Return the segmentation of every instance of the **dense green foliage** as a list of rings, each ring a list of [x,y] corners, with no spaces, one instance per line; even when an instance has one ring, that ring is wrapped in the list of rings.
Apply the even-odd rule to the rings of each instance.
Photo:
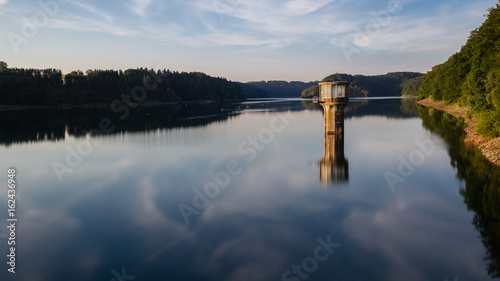
[[[429,72],[425,76],[419,92],[419,99],[430,98],[437,101],[443,101],[447,104],[457,104],[471,108],[478,118],[479,122],[478,130],[481,134],[494,137],[500,136],[500,1],[495,7],[490,9],[487,19],[480,27],[471,32],[469,39],[459,52],[454,54],[444,63],[436,66]]]
[[[418,80],[412,81],[423,75],[421,73],[409,72],[395,72],[383,75],[369,76],[359,75],[341,74],[337,73],[324,78],[323,82],[343,81],[347,81],[351,82],[349,89],[349,95],[352,97],[369,97],[392,96],[401,96],[405,85],[406,95],[416,95],[416,91],[412,91],[412,85],[418,83]],[[310,98],[319,94],[318,86],[316,85],[312,87],[304,90],[301,95],[302,98]]]
[[[266,91],[268,92],[268,97],[273,98],[296,98],[300,96],[302,91],[307,88],[318,84],[318,81],[312,82],[302,82],[294,81],[290,82],[284,81],[260,81],[256,82],[248,82],[248,84]]]
[[[319,87],[320,86],[316,85],[302,91],[301,94],[301,98],[311,98],[315,96],[319,96]]]
[[[419,95],[419,89],[423,81],[424,76],[423,75],[412,79],[410,79],[403,81],[401,85],[402,89],[401,94],[403,96],[411,96],[415,97]]]
[[[116,101],[127,102],[128,95],[128,100],[146,102],[168,102],[179,101],[244,99],[245,97],[239,84],[222,78],[215,78],[199,72],[186,73],[186,72],[155,71],[142,68],[138,69],[129,69],[125,71],[103,70],[88,70],[85,74],[81,71],[75,71],[63,76],[60,70],[52,69],[28,69],[6,68],[0,70],[0,105],[42,105],[111,103]]]
[[[456,168],[458,178],[464,182],[465,186],[460,188],[460,193],[463,197],[469,211],[474,211],[474,217],[472,223],[481,236],[482,242],[486,250],[485,257],[488,273],[492,278],[496,278],[500,277],[500,195],[498,187],[500,186],[500,168],[491,163],[477,150],[470,150],[464,142],[465,135],[463,121],[441,111],[419,106],[419,115],[422,120],[424,127],[436,134],[446,142],[451,160],[451,164]]]

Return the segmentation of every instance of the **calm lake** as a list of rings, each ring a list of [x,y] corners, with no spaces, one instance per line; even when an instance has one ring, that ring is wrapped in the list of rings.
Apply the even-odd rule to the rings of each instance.
[[[1,173],[0,248],[2,264],[0,280],[114,280],[263,280],[398,280],[416,281],[491,280],[500,273],[500,169],[491,165],[478,153],[465,146],[462,121],[437,111],[417,106],[414,99],[351,99],[345,111],[345,133],[343,139],[324,135],[323,107],[306,101],[268,99],[226,104],[150,106],[114,112],[108,108],[88,108],[0,111]],[[8,241],[7,170],[16,168],[16,187],[15,274],[8,272]]]

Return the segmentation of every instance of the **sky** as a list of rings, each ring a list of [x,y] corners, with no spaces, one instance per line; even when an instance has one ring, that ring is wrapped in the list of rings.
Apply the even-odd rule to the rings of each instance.
[[[481,25],[489,8],[497,4],[497,0],[452,1],[434,0],[250,0],[108,0],[0,0],[0,60],[8,63],[9,67],[28,68],[56,68],[67,74],[73,70],[102,69],[123,69],[142,67],[180,71],[200,71],[212,76],[225,77],[230,80],[243,82],[264,80],[315,81],[334,73],[374,75],[398,71],[428,72],[435,65],[444,62],[465,43],[471,31]]]

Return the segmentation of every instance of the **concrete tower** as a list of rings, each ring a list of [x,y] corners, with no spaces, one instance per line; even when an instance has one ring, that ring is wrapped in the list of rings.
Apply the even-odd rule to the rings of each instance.
[[[324,155],[320,162],[320,181],[325,184],[348,181],[349,175],[348,162],[344,154],[344,108],[348,103],[349,97],[348,88],[350,83],[345,81],[340,81],[336,82],[327,82],[319,83],[319,95],[318,100],[324,110]]]

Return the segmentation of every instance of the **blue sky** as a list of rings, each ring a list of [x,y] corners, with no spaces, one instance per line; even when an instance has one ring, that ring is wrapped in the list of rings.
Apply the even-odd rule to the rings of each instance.
[[[187,0],[116,0],[112,1],[82,0],[0,0],[0,60],[6,61],[10,67],[37,68],[59,68],[65,73],[73,70],[102,69],[123,69],[141,67],[182,71],[201,71],[213,76],[222,76],[234,81],[279,80],[313,81],[337,72],[355,74],[382,74],[394,71],[413,71],[426,72],[433,66],[443,62],[464,44],[470,32],[481,24],[488,9],[496,4],[496,0],[455,1],[427,0],[387,0],[379,1],[357,0]]]

